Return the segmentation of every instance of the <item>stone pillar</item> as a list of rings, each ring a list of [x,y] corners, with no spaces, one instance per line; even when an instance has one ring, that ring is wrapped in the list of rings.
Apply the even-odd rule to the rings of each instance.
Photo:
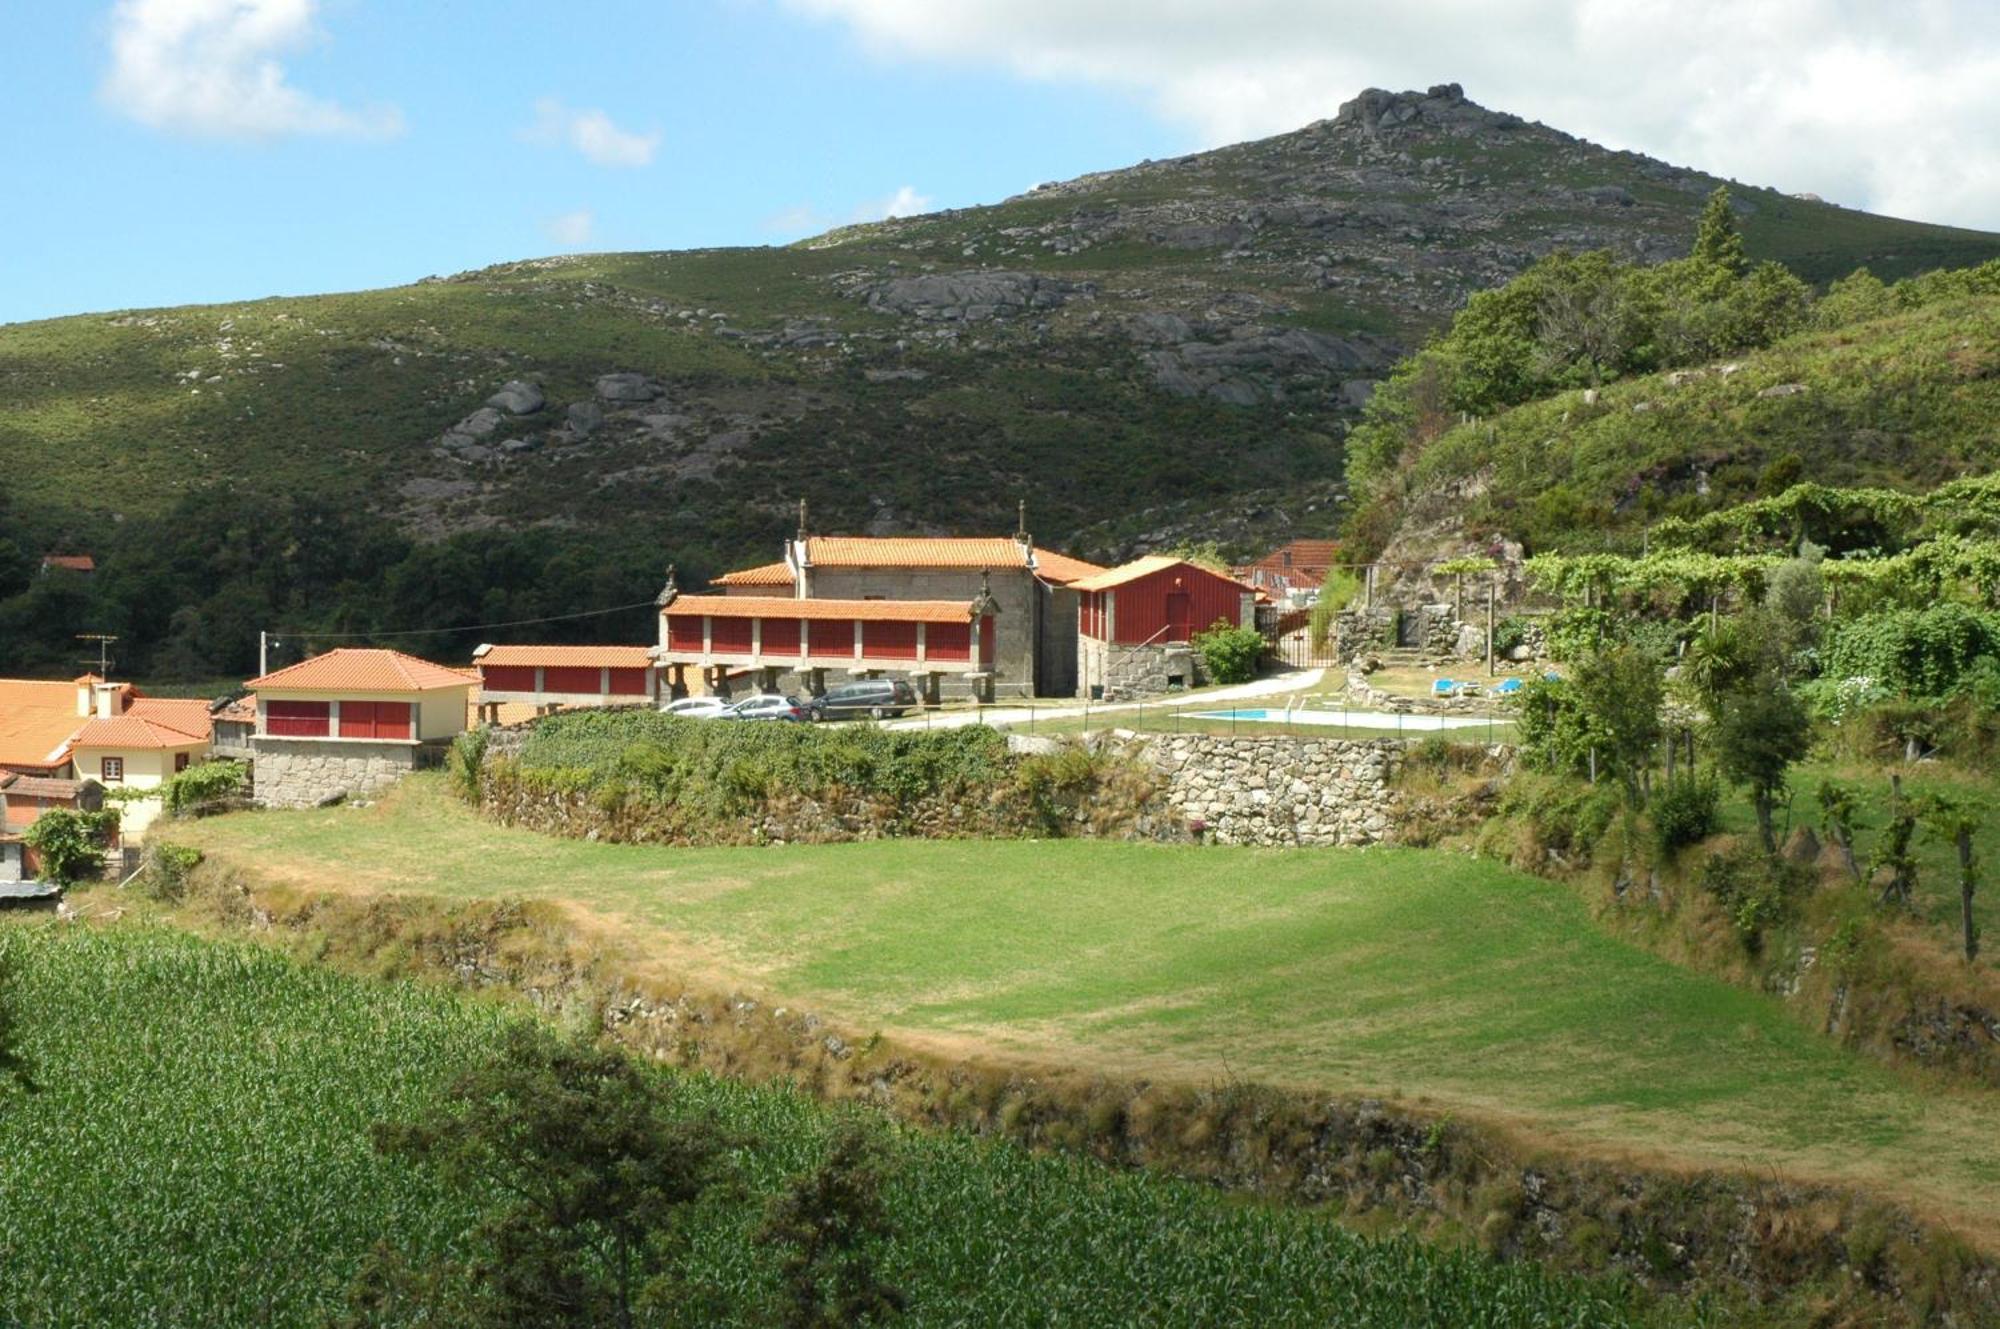
[[[666,666],[669,698],[673,700],[683,699],[689,695],[686,678],[687,668],[686,663],[676,663]]]
[[[825,667],[814,667],[804,671],[807,689],[811,696],[817,697],[825,695],[826,690],[825,676],[826,672]]]

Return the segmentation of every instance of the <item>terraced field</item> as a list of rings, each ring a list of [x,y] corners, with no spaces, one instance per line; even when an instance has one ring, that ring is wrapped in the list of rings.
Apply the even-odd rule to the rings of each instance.
[[[1086,842],[893,842],[775,849],[681,850],[565,841],[488,825],[449,797],[440,781],[420,777],[372,808],[239,815],[197,823],[176,835],[258,878],[317,889],[561,900],[624,939],[629,961],[814,1006],[857,1030],[879,1029],[940,1048],[1214,1081],[1234,1079],[1379,1094],[1512,1126],[1533,1138],[1590,1153],[1858,1184],[1906,1202],[1988,1243],[2000,1243],[2000,1148],[1992,1134],[2000,1093],[1924,1085],[1818,1038],[1772,1000],[1691,973],[1601,932],[1571,891],[1464,856],[1423,850],[1267,851]]]
[[[369,1124],[418,1112],[451,1073],[495,1047],[502,1011],[428,988],[343,977],[250,945],[207,942],[164,929],[0,925],[0,952],[41,1090],[0,1102],[0,1323],[39,1326],[280,1326],[328,1324],[360,1259],[378,1239],[418,1260],[451,1252],[475,1216],[470,1198],[371,1150]],[[885,1198],[894,1230],[884,1270],[911,1298],[910,1324],[1218,1324],[1388,1326],[1614,1326],[1684,1322],[1674,1306],[1638,1310],[1610,1284],[1565,1279],[1407,1240],[1365,1241],[1316,1213],[1231,1203],[1198,1187],[956,1137],[898,1131],[886,1125],[894,1168]],[[824,1111],[793,1094],[689,1077],[674,1081],[675,1100],[691,1112],[711,1112],[751,1141],[733,1160],[745,1191],[693,1214],[681,1268],[693,1293],[736,1309],[728,1323],[769,1323],[756,1308],[773,1289],[771,1260],[748,1241],[766,1195],[818,1161],[829,1122]]]

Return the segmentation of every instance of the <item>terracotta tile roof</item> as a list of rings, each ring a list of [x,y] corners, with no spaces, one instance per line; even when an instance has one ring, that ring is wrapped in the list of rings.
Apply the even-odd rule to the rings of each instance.
[[[212,736],[212,719],[209,702],[201,699],[159,698],[139,697],[130,702],[123,713],[175,731],[201,741],[206,741]]]
[[[240,697],[232,699],[214,707],[211,713],[211,722],[255,724],[256,719],[257,700],[255,693],[248,693]]]
[[[1168,555],[1147,555],[1072,584],[1071,589],[1082,591],[1100,591],[1115,588],[1170,568],[1184,566],[1206,575],[1216,577],[1236,585],[1246,592],[1254,589],[1231,577],[1187,560]]]
[[[133,749],[168,749],[192,746],[207,742],[207,735],[195,736],[142,717],[128,714],[112,718],[95,718],[85,721],[71,741],[71,749],[96,748]]]
[[[16,798],[40,798],[67,801],[75,799],[81,786],[81,781],[0,772],[0,795]]]
[[[825,620],[830,619],[878,621],[967,623],[972,618],[970,601],[807,599],[729,595],[680,596],[661,612],[669,616],[752,617]]]
[[[41,564],[44,569],[56,569],[85,572],[94,572],[96,567],[94,559],[91,555],[69,555],[51,554],[44,557]]]
[[[793,570],[788,563],[782,561],[729,572],[715,578],[712,584],[726,586],[793,586],[795,582]]]
[[[1102,566],[1050,550],[1036,549],[1035,554],[1036,570],[1043,579],[1060,584],[1072,584],[1108,570]]]
[[[516,666],[626,668],[649,667],[652,662],[647,645],[494,645],[489,644],[475,649],[474,656],[475,665]]]
[[[42,767],[60,765],[65,759],[69,738],[83,722],[77,713],[77,686],[75,682],[0,679],[0,764]]]
[[[248,682],[245,686],[264,691],[351,692],[420,692],[476,685],[479,681],[477,673],[453,669],[393,650],[374,648],[339,648]]]
[[[977,570],[1025,567],[1024,547],[1012,537],[810,537],[807,541],[807,557],[812,566],[871,568],[884,567]],[[1098,566],[1051,550],[1035,549],[1036,569],[1048,580],[1065,583],[1103,570]]]

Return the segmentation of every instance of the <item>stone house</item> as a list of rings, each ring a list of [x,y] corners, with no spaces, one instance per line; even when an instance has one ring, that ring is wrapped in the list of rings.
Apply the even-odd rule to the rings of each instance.
[[[1071,588],[1079,597],[1076,670],[1077,695],[1106,698],[1149,694],[1202,683],[1199,655],[1192,647],[1192,637],[1219,622],[1235,627],[1255,626],[1255,592],[1234,580],[1183,559],[1154,554],[1075,582]]]
[[[257,725],[251,744],[256,765],[256,800],[270,807],[305,807],[379,791],[414,770],[440,763],[453,738],[467,728],[470,696],[480,676],[387,649],[340,648],[255,679],[246,685],[256,693]]]
[[[713,583],[723,595],[855,601],[906,601],[964,605],[985,597],[995,620],[982,647],[991,652],[990,667],[990,677],[972,678],[950,671],[951,685],[979,695],[1075,696],[1077,581],[1104,571],[1100,566],[1050,550],[1037,548],[1023,518],[1015,534],[1001,537],[817,536],[808,532],[802,505],[799,528],[780,561],[726,574]],[[810,676],[800,685],[810,691]]]

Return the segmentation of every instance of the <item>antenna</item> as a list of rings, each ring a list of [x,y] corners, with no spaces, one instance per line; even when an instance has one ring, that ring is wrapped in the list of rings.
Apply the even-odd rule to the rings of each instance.
[[[109,657],[109,646],[120,639],[116,634],[79,633],[75,635],[78,640],[98,643],[98,673],[100,677],[108,679],[110,674]]]

